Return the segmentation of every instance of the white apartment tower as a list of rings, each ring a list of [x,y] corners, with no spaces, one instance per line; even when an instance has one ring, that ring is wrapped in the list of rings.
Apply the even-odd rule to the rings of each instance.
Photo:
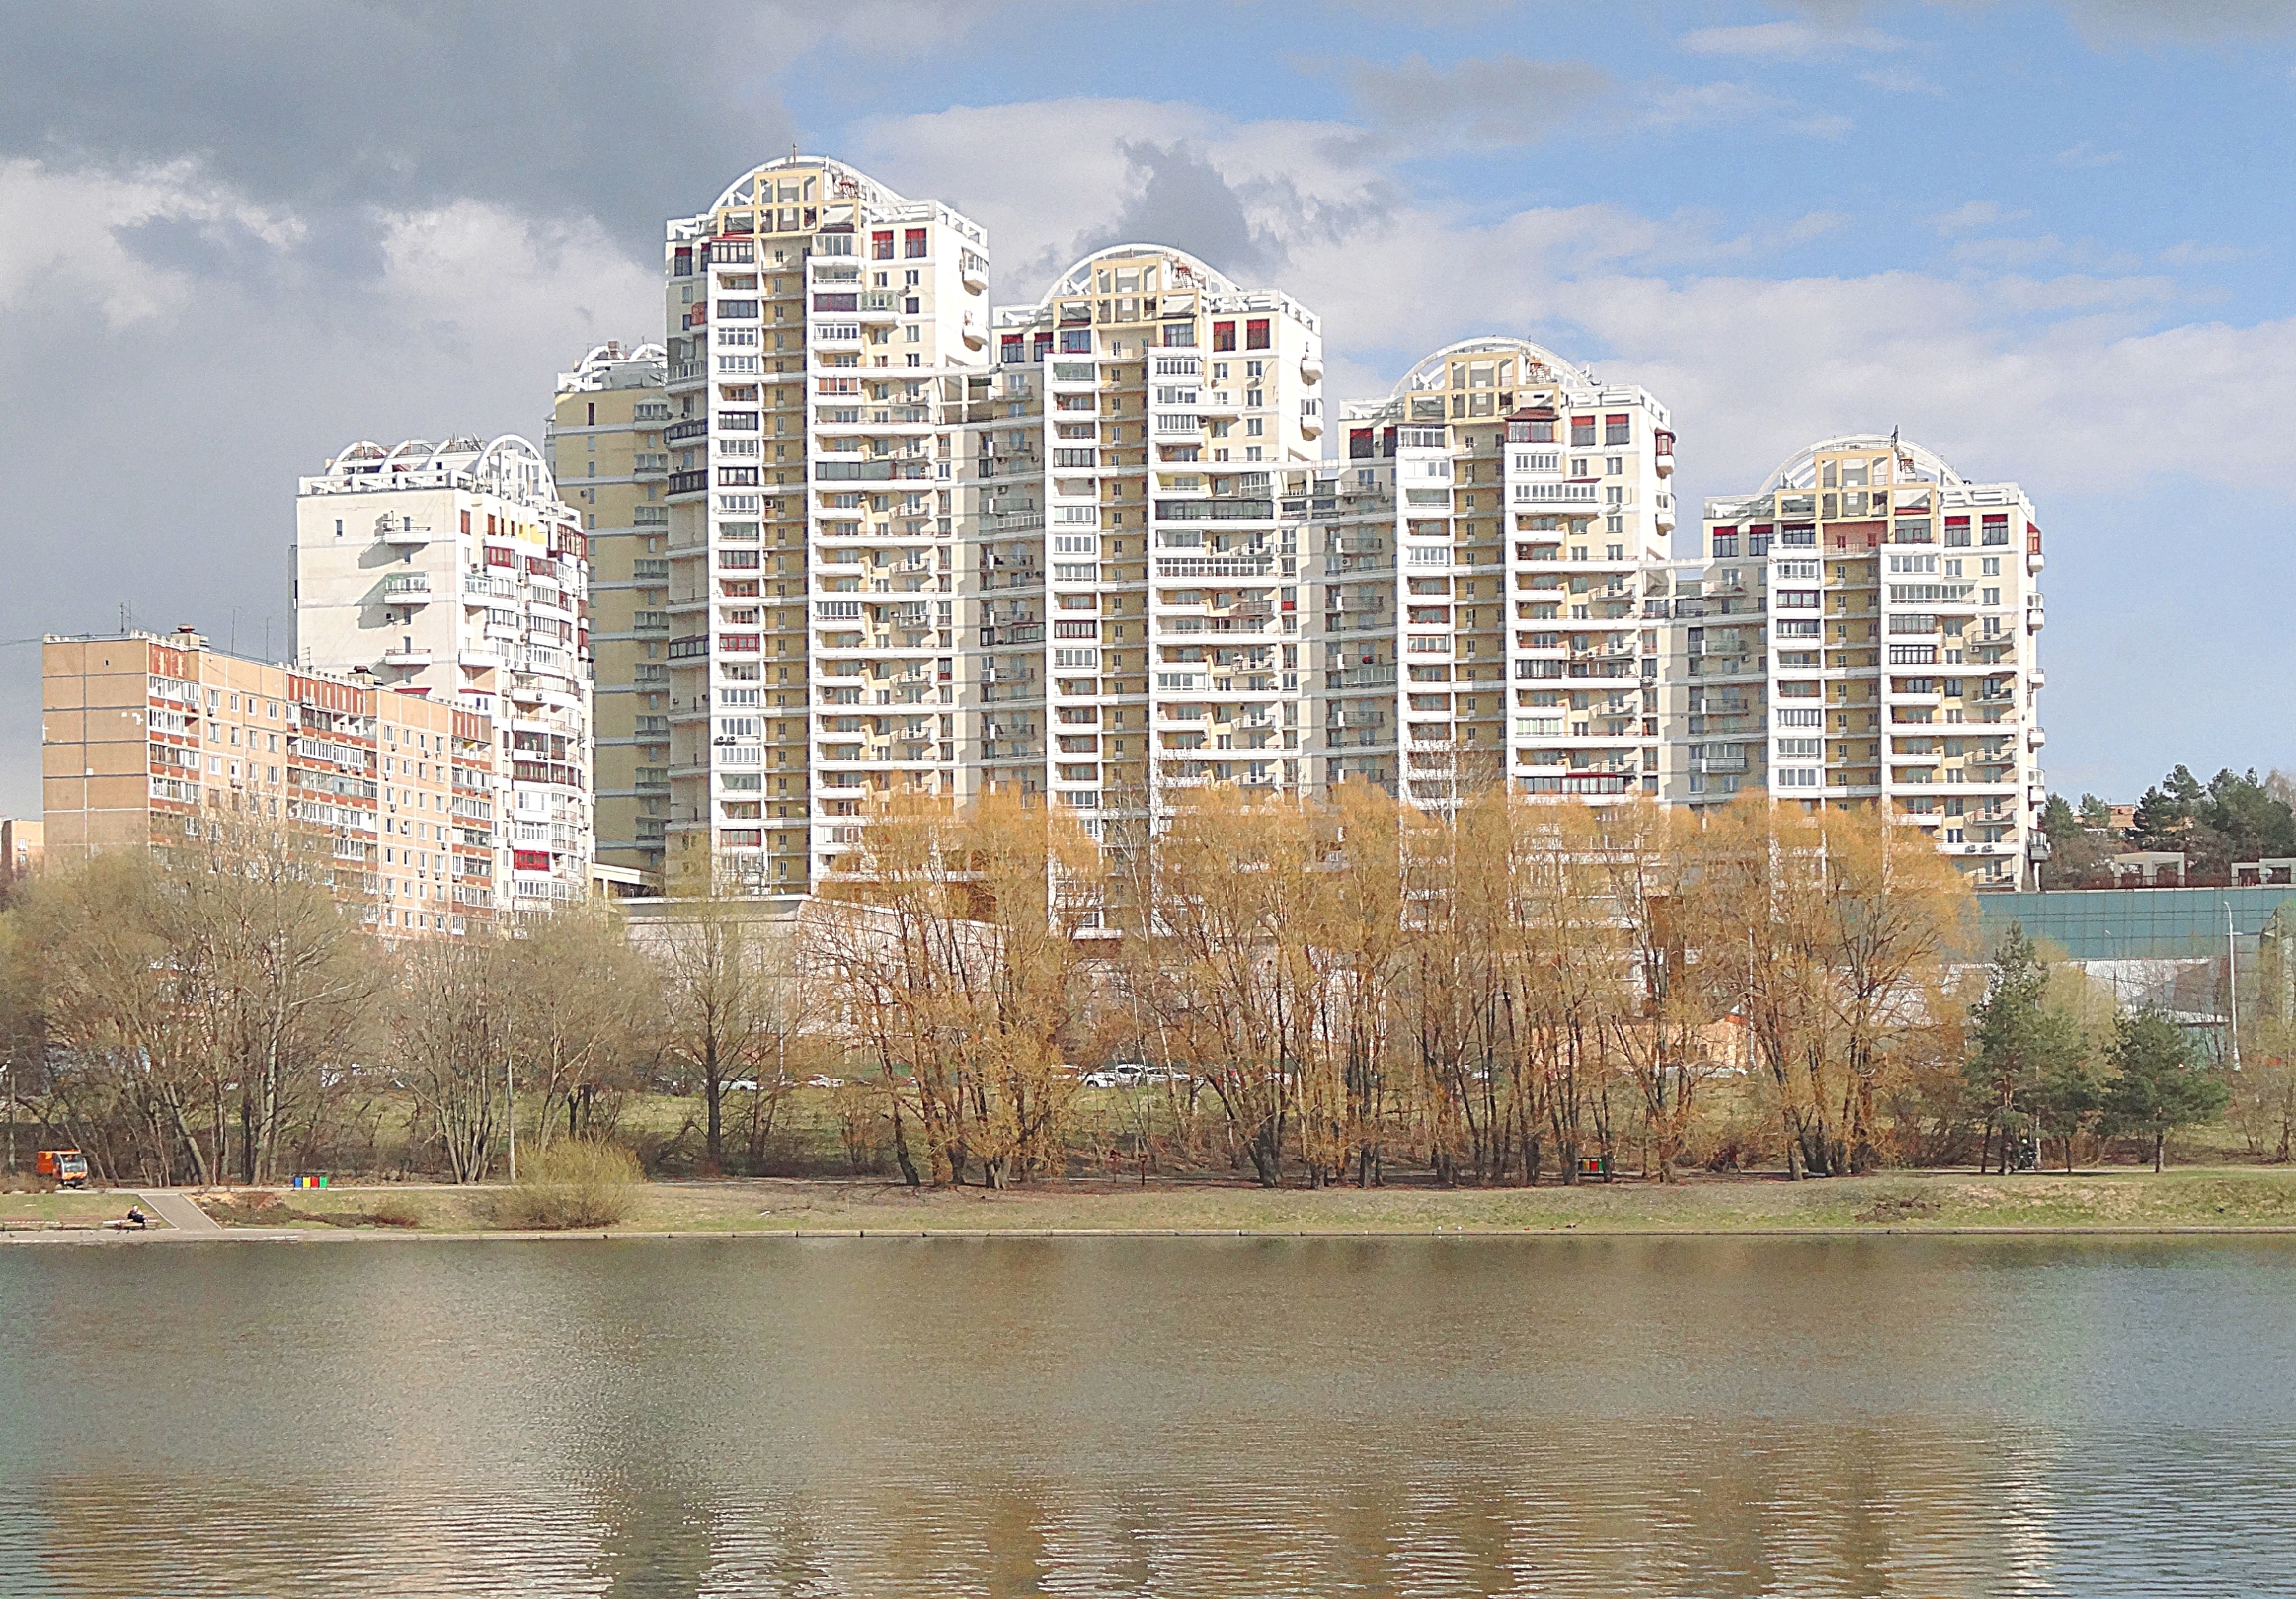
[[[1657,632],[1645,614],[1647,593],[1669,559],[1674,437],[1667,410],[1641,387],[1610,385],[1533,343],[1482,337],[1446,347],[1422,360],[1385,399],[1346,407],[1346,459],[1312,505],[1320,605],[1320,783],[1371,779],[1416,806],[1449,810],[1466,787],[1503,780],[1517,793],[1599,802],[1660,791]]]
[[[500,904],[515,912],[586,896],[593,857],[591,680],[586,631],[587,548],[576,511],[559,500],[550,470],[529,440],[506,435],[487,443],[473,438],[350,445],[299,486],[292,577],[292,655],[296,663],[325,671],[368,675],[376,688],[464,703],[493,717],[507,777],[500,793]],[[386,751],[385,785],[397,761],[423,758]]]
[[[1979,889],[2022,886],[2046,796],[2039,720],[2042,541],[2030,500],[2015,483],[1970,483],[1933,452],[1890,435],[1831,438],[1797,453],[1751,495],[1705,502],[1703,560],[1678,567],[1668,667],[1667,734],[1684,758],[1667,779],[1667,798],[1694,805],[1723,804],[1747,787],[1813,806],[1883,806],[1896,820],[1923,828]]]
[[[744,173],[701,213],[668,224],[666,248],[668,381],[668,763],[667,873],[689,879],[700,870],[758,892],[807,892],[857,842],[868,800],[900,790],[952,795],[958,791],[956,470],[968,374],[990,363],[986,234],[947,205],[904,199],[841,162],[794,154]]]
[[[995,312],[995,370],[973,380],[964,521],[968,546],[965,727],[979,785],[1047,793],[1098,836],[1110,820],[1147,821],[1171,790],[1224,781],[1274,792],[1305,791],[1312,691],[1300,602],[1310,482],[1320,456],[1322,353],[1317,316],[1281,292],[1242,288],[1204,262],[1171,247],[1130,243],[1095,252],[1064,273],[1037,303]]]

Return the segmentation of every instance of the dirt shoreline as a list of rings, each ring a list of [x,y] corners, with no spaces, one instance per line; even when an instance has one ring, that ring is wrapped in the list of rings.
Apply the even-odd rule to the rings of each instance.
[[[602,1230],[410,1232],[387,1229],[230,1229],[202,1235],[162,1228],[140,1233],[96,1229],[20,1230],[0,1232],[0,1244],[413,1243],[669,1240],[946,1239],[1750,1239],[1861,1238],[2296,1237],[2296,1224],[2136,1226],[1979,1226],[1694,1229],[1552,1226],[1515,1228],[1355,1229],[1229,1229],[955,1228]]]
[[[1147,1185],[1099,1182],[916,1191],[873,1179],[731,1179],[647,1183],[622,1192],[616,1226],[537,1231],[499,1186],[364,1184],[320,1190],[182,1190],[0,1197],[0,1243],[192,1241],[528,1241],[546,1239],[1072,1239],[1117,1238],[1279,1239],[1479,1238],[2212,1237],[2296,1235],[2296,1169],[2197,1166],[2161,1174],[2123,1169],[2003,1176],[1962,1171],[1894,1172],[1801,1183],[1764,1177],[1702,1177],[1671,1185],[1638,1182],[1535,1188],[1264,1189],[1237,1183],[1176,1181]],[[134,1201],[174,1224],[139,1234],[102,1230]]]

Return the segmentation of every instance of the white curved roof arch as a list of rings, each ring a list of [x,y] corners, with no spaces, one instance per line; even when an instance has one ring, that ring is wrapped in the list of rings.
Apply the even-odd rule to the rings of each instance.
[[[1479,336],[1453,343],[1422,358],[1390,390],[1390,398],[1399,398],[1412,391],[1446,386],[1442,379],[1447,376],[1448,362],[1453,357],[1502,353],[1528,357],[1548,368],[1557,379],[1572,380],[1591,388],[1597,386],[1591,373],[1533,341],[1505,336]]]
[[[1816,457],[1821,453],[1863,450],[1887,452],[1893,448],[1902,461],[1909,461],[1918,475],[1943,485],[1958,485],[1967,481],[1940,456],[1926,447],[1898,437],[1875,434],[1856,434],[1831,438],[1814,442],[1775,469],[1765,481],[1759,493],[1781,489],[1806,489],[1815,487]]]
[[[773,158],[748,170],[724,188],[707,210],[714,211],[727,207],[758,203],[742,193],[760,174],[802,167],[819,167],[835,180],[838,193],[817,197],[816,202],[834,200],[857,200],[872,207],[900,207],[909,203],[906,199],[857,169],[828,156],[794,154]]]
[[[545,458],[532,442],[520,435],[507,434],[490,440],[480,451],[470,469],[474,478],[485,480],[491,473],[498,479],[511,482],[525,490],[555,497],[554,482]]]
[[[1197,280],[1196,287],[1216,293],[1241,292],[1232,280],[1197,256],[1171,245],[1136,241],[1103,247],[1078,260],[1053,282],[1038,303],[1043,306],[1057,298],[1090,292],[1092,268],[1101,261],[1119,256],[1159,255]]]

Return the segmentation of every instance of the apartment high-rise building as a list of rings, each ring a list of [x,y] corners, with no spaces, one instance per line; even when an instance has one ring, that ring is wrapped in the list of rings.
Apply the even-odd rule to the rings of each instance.
[[[1170,247],[1129,243],[1094,252],[1060,277],[1037,304],[996,311],[996,370],[972,380],[966,498],[965,738],[975,765],[968,782],[1049,794],[1097,833],[1112,818],[1148,818],[1164,792],[1223,780],[1276,792],[1304,791],[1311,691],[1299,604],[1310,483],[1320,454],[1322,355],[1319,319],[1284,293],[1241,287],[1202,261]]]
[[[1668,666],[1667,737],[1684,757],[1667,781],[1666,798],[1694,805],[1721,804],[1748,787],[1811,805],[1883,806],[1896,820],[1923,828],[1978,888],[2016,888],[2025,881],[2046,796],[2039,720],[2042,542],[2030,500],[2015,483],[1970,483],[1933,452],[1892,436],[1859,435],[1828,439],[1796,454],[1750,496],[1708,499],[1703,517],[1703,559],[1677,568]]]
[[[1345,407],[1347,457],[1314,505],[1319,609],[1320,783],[1327,788],[1352,777],[1376,781],[1415,805],[1448,810],[1467,787],[1501,781],[1522,794],[1602,800],[1659,792],[1661,760],[1656,700],[1657,637],[1644,618],[1646,584],[1669,560],[1674,437],[1667,409],[1636,385],[1610,385],[1537,345],[1509,338],[1474,338],[1428,355],[1384,399]]]
[[[43,797],[46,845],[63,860],[107,849],[176,843],[215,821],[299,825],[333,839],[334,892],[385,936],[453,936],[490,923],[501,908],[504,757],[492,716],[471,704],[378,687],[370,673],[341,675],[229,657],[188,629],[165,638],[139,633],[93,639],[48,638],[43,645]]]
[[[669,421],[666,353],[661,345],[608,343],[592,349],[572,372],[560,374],[543,451],[562,495],[581,517],[589,560],[589,637],[594,669],[594,820],[599,863],[630,887],[661,882],[669,802],[668,452],[662,434]]]
[[[670,737],[667,875],[705,873],[763,892],[806,892],[857,842],[867,802],[901,790],[952,796],[958,791],[956,470],[968,376],[989,362],[987,240],[981,227],[944,204],[905,199],[837,161],[794,154],[744,173],[699,214],[668,223],[666,247],[669,490]]]
[[[586,613],[588,579],[585,536],[575,510],[560,500],[543,456],[524,438],[506,436],[487,442],[471,438],[350,446],[299,487],[293,566],[293,653],[298,664],[336,673],[371,672],[379,688],[463,702],[492,716],[507,767],[499,870],[503,901],[515,911],[536,911],[589,894],[593,857],[591,684]]]

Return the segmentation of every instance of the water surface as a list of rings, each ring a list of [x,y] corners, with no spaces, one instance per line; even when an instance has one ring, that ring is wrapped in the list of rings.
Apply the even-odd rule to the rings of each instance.
[[[888,1239],[19,1247],[0,1249],[0,1593],[75,1595],[949,1595],[2263,1594],[2296,1588],[2296,1240],[1893,1239]]]

